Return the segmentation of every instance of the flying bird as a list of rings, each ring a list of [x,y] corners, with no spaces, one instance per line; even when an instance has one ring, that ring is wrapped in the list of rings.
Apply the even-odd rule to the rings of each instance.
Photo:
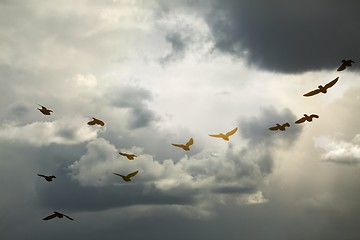
[[[89,120],[88,125],[93,125],[97,124],[98,125],[103,126],[106,124],[104,122],[100,120],[93,117],[92,119],[94,119],[90,121]]]
[[[209,136],[214,137],[221,138],[227,141],[229,141],[229,137],[234,134],[236,133],[234,132],[236,132],[238,128],[237,127],[235,128],[234,129],[230,131],[225,134],[221,133],[217,134],[209,134]]]
[[[131,173],[125,176],[117,173],[113,173],[116,175],[122,177],[123,180],[127,182],[130,181],[131,181],[131,177],[135,176],[138,172],[138,170],[136,171]]]
[[[295,120],[295,124],[305,123],[304,122],[306,121],[311,122],[313,118],[319,118],[319,116],[315,114],[311,114],[310,116],[306,114],[304,114],[304,117],[302,117],[296,121]]]
[[[135,157],[138,157],[134,154],[131,154],[119,152],[119,154],[123,156],[128,158],[128,160],[134,160]]]
[[[194,142],[193,138],[190,138],[189,140],[185,145],[181,144],[171,144],[174,146],[179,147],[186,151],[188,151],[191,149],[189,148]]]
[[[290,125],[287,121],[286,123],[279,125],[281,124],[276,124],[276,126],[272,127],[269,128],[269,130],[275,131],[279,130],[281,131],[285,131],[286,129],[284,128],[289,127],[290,127]]]
[[[352,60],[342,60],[342,64],[341,65],[337,70],[337,71],[341,71],[345,70],[348,65],[349,67],[352,66],[352,63],[356,63]]]
[[[41,177],[43,177],[46,181],[50,181],[49,182],[53,180],[53,178],[57,178],[56,177],[52,175],[53,176],[48,176],[40,174],[36,174]]]
[[[49,109],[48,109],[45,107],[39,104],[37,104],[43,108],[37,108],[39,111],[45,115],[50,115],[53,110]]]
[[[315,95],[321,92],[322,93],[327,93],[327,89],[328,89],[334,85],[338,81],[339,77],[336,78],[330,82],[325,85],[325,86],[320,85],[317,87],[319,88],[302,95],[306,97]]]
[[[48,220],[52,219],[56,217],[61,218],[65,217],[71,220],[75,220],[74,219],[62,213],[55,211],[54,210],[53,214],[50,215],[42,219],[44,220]]]

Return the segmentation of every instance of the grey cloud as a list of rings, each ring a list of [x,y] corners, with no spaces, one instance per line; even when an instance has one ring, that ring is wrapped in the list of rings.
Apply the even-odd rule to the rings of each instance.
[[[132,128],[141,128],[149,126],[153,122],[160,119],[155,112],[151,111],[145,103],[152,100],[153,96],[149,90],[135,86],[127,85],[119,88],[110,90],[110,99],[112,105],[117,107],[122,108],[130,109],[131,113],[128,124]]]

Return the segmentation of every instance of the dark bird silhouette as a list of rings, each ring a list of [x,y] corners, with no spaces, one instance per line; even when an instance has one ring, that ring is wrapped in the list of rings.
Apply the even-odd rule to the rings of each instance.
[[[229,137],[234,134],[235,134],[235,133],[238,129],[237,127],[235,128],[234,129],[230,131],[225,134],[221,133],[217,134],[209,134],[209,136],[214,137],[221,138],[227,141],[229,141]]]
[[[128,158],[128,160],[134,160],[135,157],[138,157],[134,154],[131,154],[119,152],[119,154],[123,156]]]
[[[304,114],[304,117],[302,117],[296,121],[295,120],[295,124],[305,123],[304,122],[306,121],[311,122],[313,118],[319,118],[319,116],[315,114],[311,114],[310,116],[306,114]]]
[[[48,109],[45,107],[39,104],[37,104],[43,108],[36,108],[45,115],[50,115],[53,110]]]
[[[352,66],[352,63],[356,63],[352,60],[342,60],[342,64],[341,65],[337,70],[338,71],[342,71],[346,69],[346,67],[348,67]]]
[[[40,174],[36,174],[41,177],[43,177],[46,181],[50,181],[49,182],[53,180],[53,178],[57,178],[56,177],[52,175],[53,176],[48,176]]]
[[[193,138],[190,138],[189,140],[185,145],[181,144],[171,144],[174,146],[179,147],[186,151],[188,151],[191,149],[189,148],[194,142]]]
[[[55,211],[54,210],[53,214],[50,215],[42,219],[44,220],[48,220],[52,219],[56,217],[61,218],[65,217],[71,220],[75,220],[74,219],[62,213]]]
[[[325,85],[325,86],[320,85],[319,84],[318,89],[316,89],[305,94],[302,96],[306,96],[306,97],[315,95],[321,92],[322,93],[327,93],[327,89],[333,86],[338,81],[339,77],[336,78],[330,82]]]
[[[290,124],[287,122],[281,125],[280,124],[276,124],[276,126],[272,127],[269,128],[269,130],[275,131],[279,130],[281,131],[285,131],[286,129],[284,128],[289,127],[290,127]]]
[[[131,181],[131,177],[135,176],[138,172],[139,171],[134,171],[136,172],[133,172],[125,176],[117,173],[113,173],[116,175],[122,177],[123,180],[127,182]]]
[[[98,125],[103,126],[106,124],[104,122],[100,120],[93,117],[92,119],[94,119],[90,121],[89,120],[88,125],[93,125],[97,124]]]

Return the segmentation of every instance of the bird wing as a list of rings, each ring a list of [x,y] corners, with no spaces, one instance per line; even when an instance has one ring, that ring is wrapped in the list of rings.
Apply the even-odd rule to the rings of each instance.
[[[274,131],[279,129],[278,126],[274,126],[274,127],[267,128],[270,130]]]
[[[228,137],[234,134],[235,134],[238,129],[237,127],[232,130],[226,133],[226,137],[227,135]]]
[[[180,147],[181,148],[185,146],[186,145],[180,144],[172,144],[173,146]]]
[[[106,125],[104,123],[104,122],[98,119],[96,119],[96,123],[102,126]]]
[[[45,220],[49,220],[54,218],[58,215],[55,213],[54,213],[42,219]]]
[[[130,155],[125,153],[119,152],[120,155],[127,157]]]
[[[75,220],[74,219],[64,214],[62,215],[71,220]]]
[[[95,125],[96,123],[96,121],[94,120],[90,121],[86,124],[91,125]]]
[[[37,174],[38,176],[43,177],[45,178],[46,176],[41,174]]]
[[[347,66],[343,63],[337,70],[338,71],[343,71],[346,67]]]
[[[329,88],[333,86],[333,84],[334,86],[337,81],[338,81],[339,77],[336,78],[330,82],[325,85],[324,88],[328,89]]]
[[[305,122],[306,118],[305,120],[305,117],[303,117],[301,118],[296,121],[295,120],[295,124],[297,124]]]
[[[190,138],[188,142],[187,141],[186,146],[189,146],[193,144],[194,142],[193,138]]]
[[[222,138],[222,135],[220,134],[209,134],[209,136],[213,137]]]
[[[311,114],[310,117],[313,118],[319,118],[319,116],[315,114]]]
[[[116,173],[112,173],[114,174],[121,177],[125,177],[126,176]]]
[[[307,96],[306,97],[315,95],[321,92],[320,89],[316,89],[316,90],[311,91],[303,95],[303,96]]]
[[[137,171],[131,173],[126,176],[129,178],[130,178],[134,176],[138,173],[138,169]]]

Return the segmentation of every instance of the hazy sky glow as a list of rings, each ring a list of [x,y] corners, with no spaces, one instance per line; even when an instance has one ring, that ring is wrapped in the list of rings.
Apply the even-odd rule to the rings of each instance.
[[[2,191],[0,202],[0,239],[85,239],[89,240],[122,238],[141,239],[259,239],[293,239],[357,240],[359,235],[360,201],[359,187],[360,179],[360,84],[359,80],[360,2],[339,0],[300,1],[206,0],[190,1],[146,0],[12,1],[0,1],[0,71],[1,77],[0,100],[0,184]],[[336,78],[340,80],[326,93],[307,98],[303,94]],[[236,127],[238,131],[227,142],[207,135],[225,133]],[[41,220],[54,211],[63,212],[76,220],[61,219]],[[321,118],[299,125],[293,123],[305,114],[318,114]],[[352,59],[356,64],[342,72],[336,71],[342,59]],[[195,142],[187,153],[171,143],[186,143],[192,136]],[[128,183],[112,173],[127,174],[136,170],[140,172]],[[285,132],[268,131],[269,127],[287,122],[291,125]],[[44,116],[36,109],[41,104],[55,111],[51,116]],[[104,127],[86,125],[93,116],[106,122]],[[135,153],[138,157],[132,162],[119,155],[119,151]],[[57,176],[53,182],[45,182],[37,173]]]

